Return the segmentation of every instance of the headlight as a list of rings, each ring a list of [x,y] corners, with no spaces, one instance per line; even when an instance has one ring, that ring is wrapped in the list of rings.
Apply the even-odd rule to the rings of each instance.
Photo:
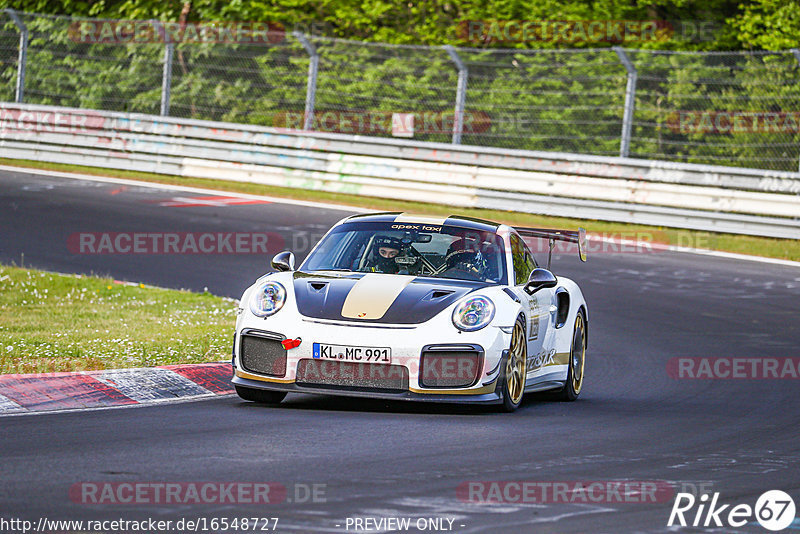
[[[489,298],[481,296],[476,296],[463,301],[456,306],[453,312],[452,319],[454,325],[459,329],[463,331],[474,331],[483,328],[489,324],[493,318],[495,312],[495,308],[493,302]]]
[[[250,309],[252,313],[260,317],[266,317],[274,314],[280,310],[284,304],[286,299],[286,290],[281,284],[273,281],[267,281],[258,285],[250,300]]]

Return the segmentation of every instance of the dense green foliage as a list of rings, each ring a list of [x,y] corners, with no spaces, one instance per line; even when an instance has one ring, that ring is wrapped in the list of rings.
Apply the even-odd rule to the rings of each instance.
[[[391,136],[391,112],[413,112],[416,117],[415,139],[449,142],[458,74],[446,51],[429,45],[455,44],[469,69],[464,144],[613,155],[618,154],[627,75],[611,45],[624,45],[639,72],[631,156],[790,170],[797,170],[800,135],[795,119],[800,112],[799,67],[792,53],[722,53],[726,51],[785,49],[800,43],[800,6],[787,0],[716,0],[592,1],[519,0],[398,2],[379,0],[281,0],[241,2],[136,0],[88,2],[65,0],[14,0],[16,10],[83,17],[204,21],[271,21],[326,37],[312,39],[320,54],[315,129]],[[288,34],[272,45],[192,43],[177,44],[173,66],[170,115],[288,127],[302,123],[309,58],[302,45]],[[164,44],[91,44],[70,38],[68,18],[24,16],[31,31],[25,102],[150,113],[159,113]],[[580,41],[556,39],[502,40],[490,20],[567,21],[667,21],[654,39]],[[0,19],[0,100],[13,100],[18,34],[9,19]],[[768,128],[734,132],[709,125],[721,112],[772,114]],[[465,41],[464,21],[486,20],[479,40]],[[691,119],[689,128],[681,128],[681,117]],[[367,115],[366,125],[354,120]]]
[[[291,29],[300,28],[333,37],[391,43],[439,44],[458,44],[464,42],[459,36],[459,22],[470,20],[576,21],[581,20],[652,20],[691,23],[708,22],[713,29],[713,38],[644,42],[625,42],[626,46],[669,49],[781,49],[795,47],[800,41],[800,4],[792,0],[566,0],[441,0],[398,2],[393,0],[271,0],[267,1],[219,0],[111,0],[89,1],[61,0],[0,0],[0,8],[11,7],[20,11],[98,18],[180,20],[183,11],[188,21],[272,21],[281,23]],[[545,48],[584,45],[597,43],[511,42],[490,45]]]

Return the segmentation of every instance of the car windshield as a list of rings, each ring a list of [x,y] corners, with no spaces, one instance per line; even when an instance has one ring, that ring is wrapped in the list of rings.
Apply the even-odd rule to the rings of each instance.
[[[386,222],[349,222],[334,228],[304,262],[301,269],[307,272],[328,270],[362,272],[371,272],[465,280],[505,284],[507,279],[503,241],[496,233],[448,225],[435,225]]]

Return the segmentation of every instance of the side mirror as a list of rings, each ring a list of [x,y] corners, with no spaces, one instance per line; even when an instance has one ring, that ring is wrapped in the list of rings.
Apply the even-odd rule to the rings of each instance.
[[[275,269],[279,271],[293,271],[295,268],[295,257],[293,253],[289,251],[284,251],[279,253],[274,256],[271,262],[271,266]]]
[[[530,295],[543,288],[549,288],[557,286],[557,278],[551,271],[541,268],[536,268],[530,273],[528,281],[524,286],[524,290]]]

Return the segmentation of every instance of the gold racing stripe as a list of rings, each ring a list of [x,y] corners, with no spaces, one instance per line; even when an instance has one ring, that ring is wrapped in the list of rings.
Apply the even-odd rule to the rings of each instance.
[[[410,392],[419,394],[446,395],[480,395],[494,392],[496,388],[497,382],[493,381],[487,385],[473,389],[449,389],[445,390],[441,389],[420,389],[412,387],[408,387]]]
[[[257,380],[266,382],[281,383],[293,383],[296,381],[293,379],[285,379],[279,378],[267,377],[256,375],[237,369],[236,368],[235,375],[239,377],[253,380]]]
[[[374,320],[382,318],[388,309],[414,277],[408,276],[373,273],[367,273],[351,288],[345,300],[341,313],[343,317],[355,319],[369,319]]]
[[[561,352],[555,354],[553,362],[544,366],[564,365],[568,365],[570,358],[570,352]]]

